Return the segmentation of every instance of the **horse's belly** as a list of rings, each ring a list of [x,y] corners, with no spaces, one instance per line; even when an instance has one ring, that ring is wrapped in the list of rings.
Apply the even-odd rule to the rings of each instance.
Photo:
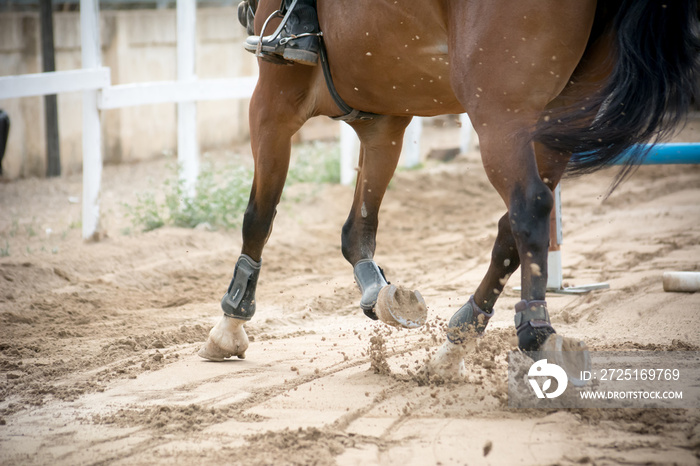
[[[335,85],[344,100],[352,107],[375,113],[402,115],[433,115],[449,113],[460,113],[464,110],[455,97],[451,86],[446,27],[440,11],[433,2],[422,0],[405,0],[401,2],[372,0],[358,0],[354,2],[319,2],[319,12]]]

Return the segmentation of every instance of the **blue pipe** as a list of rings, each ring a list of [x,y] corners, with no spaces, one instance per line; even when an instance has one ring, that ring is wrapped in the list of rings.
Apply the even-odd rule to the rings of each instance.
[[[654,146],[642,163],[642,165],[671,164],[700,164],[700,143],[662,143]],[[625,163],[624,155],[615,165],[621,165]]]

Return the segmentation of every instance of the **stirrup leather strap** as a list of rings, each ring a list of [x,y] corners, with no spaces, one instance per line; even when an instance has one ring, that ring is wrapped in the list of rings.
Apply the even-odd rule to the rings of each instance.
[[[337,120],[344,121],[349,123],[358,120],[373,120],[378,115],[372,113],[360,111],[349,106],[342,98],[337,91],[333,82],[330,70],[325,43],[323,36],[321,34],[319,44],[319,51],[320,59],[324,75],[328,90],[335,103],[344,114],[337,117],[332,117],[332,119]]]

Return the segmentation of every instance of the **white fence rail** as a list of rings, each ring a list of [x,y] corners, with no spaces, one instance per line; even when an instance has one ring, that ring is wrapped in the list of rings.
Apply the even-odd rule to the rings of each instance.
[[[5,99],[47,95],[108,87],[110,83],[110,68],[95,68],[91,69],[52,72],[0,77],[0,100]]]
[[[194,72],[195,55],[196,0],[177,0],[177,81],[167,81],[111,86],[110,69],[101,65],[101,49],[99,27],[99,0],[80,0],[80,17],[82,69],[74,70],[0,77],[0,99],[47,95],[79,91],[83,93],[82,143],[83,153],[83,188],[82,235],[86,240],[100,235],[100,207],[99,203],[103,163],[100,114],[100,110],[158,103],[178,103],[178,160],[182,167],[181,173],[191,193],[198,175],[199,165],[196,126],[196,101],[247,98],[251,96],[257,80],[256,76],[239,78],[198,80]]]
[[[199,79],[187,82],[173,81],[167,81],[117,85],[102,88],[98,105],[100,109],[111,109],[150,104],[230,99],[250,98],[257,81],[257,77],[244,77],[240,78],[214,79]]]

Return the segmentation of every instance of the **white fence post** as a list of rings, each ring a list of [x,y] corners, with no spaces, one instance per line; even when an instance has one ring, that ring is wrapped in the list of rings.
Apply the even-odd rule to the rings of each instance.
[[[340,137],[341,165],[340,182],[344,185],[350,185],[355,178],[356,172],[355,167],[357,166],[360,147],[360,142],[355,132],[349,124],[340,121]]]
[[[340,136],[341,166],[340,180],[341,184],[348,185],[354,180],[361,144],[356,134],[350,125],[341,122]],[[404,166],[410,168],[417,165],[420,161],[421,156],[420,149],[420,144],[423,122],[421,117],[414,117],[406,129],[404,136],[402,150],[402,156],[404,160]]]
[[[421,138],[422,134],[423,118],[419,117],[414,117],[406,129],[404,135],[402,151],[402,156],[404,159],[404,167],[411,168],[419,164],[421,160]]]
[[[93,89],[83,91],[82,113],[83,123],[82,133],[83,165],[82,235],[84,239],[91,239],[100,233],[100,189],[103,164],[102,159],[100,112],[98,108],[98,90]],[[98,0],[80,0],[81,46],[82,69],[95,69],[101,67],[101,53],[99,23],[99,9]]]
[[[178,160],[180,171],[180,178],[184,184],[184,192],[190,197],[194,196],[199,169],[198,143],[196,121],[196,102],[192,101],[178,102]],[[191,82],[196,80],[195,67],[196,0],[177,0],[177,78],[179,83]]]
[[[467,113],[463,113],[459,115],[460,129],[460,153],[464,154],[468,153],[471,145],[472,135],[472,126],[471,121]]]

